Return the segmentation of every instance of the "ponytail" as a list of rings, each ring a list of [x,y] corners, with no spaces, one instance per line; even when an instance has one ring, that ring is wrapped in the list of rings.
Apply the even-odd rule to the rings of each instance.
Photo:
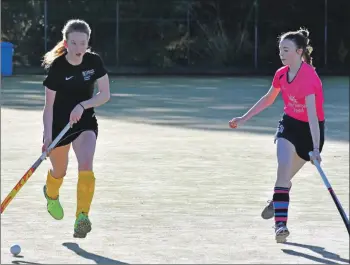
[[[302,57],[304,61],[308,64],[312,66],[312,59],[311,54],[313,50],[312,46],[309,45],[310,40],[309,37],[310,32],[306,29],[302,29],[301,27],[301,29],[296,32],[300,34],[304,37],[304,45],[302,46],[306,47],[304,49],[303,55]]]
[[[44,57],[42,65],[46,69],[50,67],[55,59],[65,54],[66,50],[66,49],[64,45],[64,40],[61,40],[61,41],[57,43],[55,47],[44,55]]]
[[[313,66],[312,61],[311,52],[312,54],[313,49],[309,44],[304,51],[303,56],[303,60],[308,64],[312,66]]]

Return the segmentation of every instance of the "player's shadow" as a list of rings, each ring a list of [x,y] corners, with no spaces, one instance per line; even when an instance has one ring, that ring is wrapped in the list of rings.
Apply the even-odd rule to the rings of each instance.
[[[350,260],[348,259],[341,258],[339,255],[325,250],[325,248],[317,246],[302,244],[290,242],[287,242],[283,244],[293,246],[305,248],[310,250],[316,253],[321,255],[323,258],[319,258],[311,255],[296,251],[288,249],[282,249],[283,252],[290,255],[303,257],[307,259],[325,264],[341,264],[334,261],[336,261],[349,264]]]
[[[37,265],[41,265],[41,263],[27,262],[29,261],[19,260],[14,260],[13,259],[12,264],[19,264],[17,265],[25,264],[23,265],[30,264]],[[13,257],[17,258],[22,258],[25,256],[19,255],[17,255]]]
[[[16,260],[11,262],[14,264],[18,264],[19,265],[23,264],[24,265],[28,264],[37,265],[41,265],[41,263],[37,263],[24,261],[20,260]]]
[[[115,260],[88,252],[83,249],[76,243],[65,242],[65,243],[61,244],[70,250],[74,252],[78,255],[84,258],[92,260],[97,264],[129,264],[116,260]]]

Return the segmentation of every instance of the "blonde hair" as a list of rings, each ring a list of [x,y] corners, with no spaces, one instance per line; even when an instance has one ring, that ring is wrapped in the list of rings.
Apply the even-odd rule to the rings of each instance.
[[[69,33],[76,32],[86,33],[88,36],[88,40],[90,37],[91,33],[91,29],[88,23],[83,20],[77,19],[72,19],[67,22],[62,30],[62,37],[63,39],[59,42],[58,42],[54,48],[46,53],[43,58],[42,66],[47,69],[51,66],[55,59],[65,54],[66,53],[66,49],[64,45],[64,41],[66,41],[68,37]]]

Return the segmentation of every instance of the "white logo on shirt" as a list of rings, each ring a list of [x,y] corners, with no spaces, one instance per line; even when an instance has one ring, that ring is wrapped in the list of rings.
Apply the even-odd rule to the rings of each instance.
[[[75,76],[69,76],[71,77],[66,77],[65,79],[66,81],[71,79]]]
[[[295,96],[289,95],[288,96],[289,100],[294,103],[297,104],[298,102],[296,98],[295,100]]]
[[[95,70],[93,69],[89,69],[91,70],[83,71],[82,74],[85,82],[86,81],[87,81],[91,79],[91,77],[95,72]]]
[[[288,98],[290,102],[289,101],[288,106],[290,106],[296,114],[297,113],[304,113],[305,111],[306,106],[307,105],[298,103],[298,100],[294,97],[296,96],[288,95]]]

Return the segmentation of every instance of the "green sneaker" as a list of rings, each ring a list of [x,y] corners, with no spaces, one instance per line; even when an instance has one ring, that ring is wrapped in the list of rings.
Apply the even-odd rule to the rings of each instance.
[[[43,190],[45,197],[47,200],[47,210],[54,219],[59,220],[63,219],[64,215],[63,209],[59,201],[59,198],[55,199],[51,199],[51,198],[47,196],[46,189],[46,184],[43,188]]]
[[[85,238],[88,232],[89,233],[91,230],[91,225],[92,225],[88,217],[85,213],[80,213],[77,218],[74,225],[74,235],[72,235],[76,238]]]

